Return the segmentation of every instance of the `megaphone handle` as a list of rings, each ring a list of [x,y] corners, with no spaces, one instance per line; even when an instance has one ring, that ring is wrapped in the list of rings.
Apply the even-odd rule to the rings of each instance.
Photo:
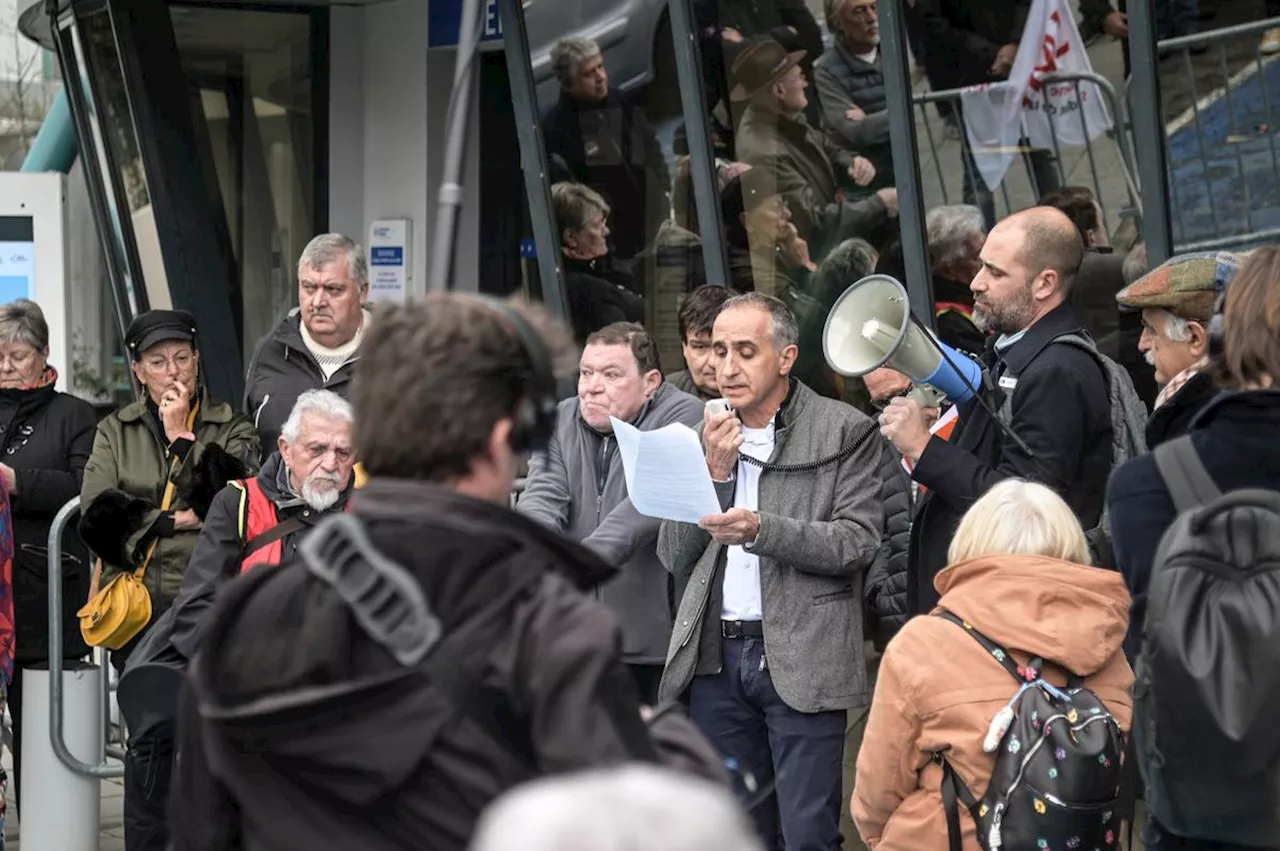
[[[963,371],[959,368],[946,351],[945,347],[934,344],[942,357],[952,369],[974,393],[974,397],[984,409],[1002,432],[1006,435],[1029,457],[1034,458],[1035,454],[1025,442],[1012,428],[1009,424],[1005,423],[991,407],[986,400],[983,391],[987,384],[988,370],[984,367],[982,373],[984,377],[982,388],[974,388],[969,382]],[[925,332],[924,336],[932,342],[935,340],[915,314],[911,312],[911,320]]]

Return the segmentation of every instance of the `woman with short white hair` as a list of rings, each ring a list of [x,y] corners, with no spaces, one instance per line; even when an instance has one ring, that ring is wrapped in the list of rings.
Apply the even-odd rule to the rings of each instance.
[[[1122,651],[1131,601],[1121,576],[1113,570],[1090,567],[1089,547],[1077,518],[1064,501],[1044,485],[1008,479],[994,486],[965,513],[949,549],[949,565],[934,580],[942,599],[932,615],[911,619],[886,648],[858,762],[851,812],[862,838],[875,851],[942,851],[949,848],[948,823],[941,790],[945,763],[976,798],[982,798],[991,780],[1000,749],[1019,750],[1016,739],[1006,741],[994,721],[1019,690],[1006,665],[1010,657],[1022,672],[1034,657],[1043,660],[1042,679],[1059,692],[1075,677],[1102,702],[1123,732],[1130,728],[1132,672]],[[979,849],[973,816],[962,805],[958,808],[963,847],[968,851]],[[1056,775],[1034,778],[1040,790]],[[993,737],[996,747],[983,747]]]

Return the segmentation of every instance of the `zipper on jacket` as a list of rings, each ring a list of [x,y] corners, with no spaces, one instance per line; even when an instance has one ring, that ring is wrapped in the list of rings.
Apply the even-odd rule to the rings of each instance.
[[[254,415],[254,422],[255,428],[259,428],[260,418],[268,403],[270,398],[270,394],[266,394]]]
[[[604,493],[608,478],[609,450],[611,439],[609,435],[603,435],[597,458],[597,472],[596,527],[601,522]]]
[[[609,461],[609,450],[611,439],[610,435],[603,435],[597,457],[597,476],[596,517],[595,526],[598,527],[602,519],[604,490],[607,482]],[[595,589],[595,596],[600,600],[603,596],[603,591],[601,586],[597,585]]]

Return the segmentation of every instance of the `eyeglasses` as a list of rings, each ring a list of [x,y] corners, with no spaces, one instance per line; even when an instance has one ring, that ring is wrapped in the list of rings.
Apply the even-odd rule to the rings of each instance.
[[[195,357],[193,353],[181,353],[170,359],[160,356],[148,358],[143,361],[145,368],[149,371],[156,374],[167,372],[170,365],[176,365],[180,371],[185,371],[191,367]]]
[[[914,388],[913,384],[909,384],[904,388],[891,396],[881,399],[872,399],[871,404],[874,409],[881,412],[885,410],[893,399],[904,397],[912,392]]]

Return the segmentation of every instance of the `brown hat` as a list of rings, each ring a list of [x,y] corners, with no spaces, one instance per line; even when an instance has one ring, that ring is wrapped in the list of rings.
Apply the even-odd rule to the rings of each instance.
[[[735,102],[742,102],[750,99],[778,81],[805,57],[806,52],[802,50],[788,53],[780,43],[772,39],[763,39],[747,47],[733,63],[731,74],[736,83],[730,94],[730,99]]]
[[[1241,258],[1225,251],[1186,254],[1173,257],[1119,292],[1115,297],[1122,309],[1137,310],[1152,308],[1164,309],[1179,317],[1204,323],[1213,318],[1215,301],[1239,268]]]

